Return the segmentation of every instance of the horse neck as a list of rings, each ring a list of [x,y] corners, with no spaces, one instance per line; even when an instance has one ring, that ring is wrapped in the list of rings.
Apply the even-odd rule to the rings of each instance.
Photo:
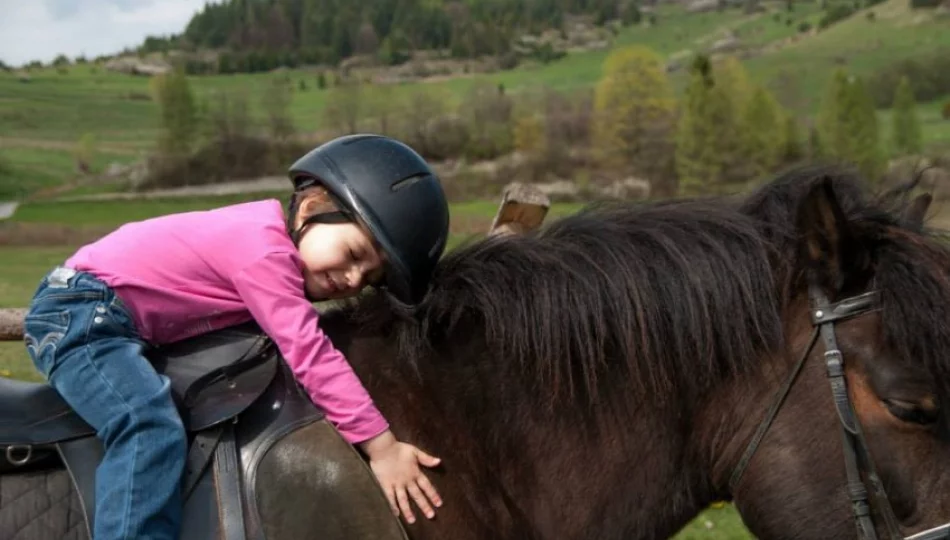
[[[539,405],[525,398],[525,393],[504,380],[494,380],[491,369],[478,369],[484,362],[470,345],[460,344],[457,349],[443,352],[453,366],[438,373],[428,370],[420,380],[396,358],[390,335],[345,340],[345,353],[398,436],[443,458],[446,472],[435,481],[447,503],[439,513],[451,513],[453,507],[477,518],[483,537],[512,538],[663,538],[672,535],[714,499],[708,473],[702,460],[702,449],[691,435],[692,422],[683,420],[683,410],[658,410],[646,400],[634,410],[599,423],[596,430],[587,429],[578,414],[546,414]]]
[[[764,357],[756,370],[728,380],[710,392],[697,417],[695,435],[697,443],[706,459],[703,467],[708,470],[713,491],[719,499],[733,498],[735,494],[730,492],[729,479],[736,468],[754,435],[790,375],[802,352],[810,344],[812,327],[807,315],[809,306],[807,299],[803,296],[791,300],[783,309],[790,315],[785,316],[785,349]],[[805,368],[782,405],[782,409],[790,409],[789,403],[796,400],[808,386],[804,379],[810,376],[810,366],[806,363]],[[773,423],[769,431],[777,432],[777,423]],[[814,387],[820,387],[820,381],[816,381]]]

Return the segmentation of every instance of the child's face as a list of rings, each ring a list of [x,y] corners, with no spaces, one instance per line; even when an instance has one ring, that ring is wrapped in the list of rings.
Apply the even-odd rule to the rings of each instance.
[[[305,267],[304,275],[307,292],[312,298],[323,300],[341,298],[355,295],[367,285],[379,279],[381,272],[381,260],[380,255],[368,233],[361,227],[355,223],[325,224],[319,223],[308,226],[300,236],[299,251]]]

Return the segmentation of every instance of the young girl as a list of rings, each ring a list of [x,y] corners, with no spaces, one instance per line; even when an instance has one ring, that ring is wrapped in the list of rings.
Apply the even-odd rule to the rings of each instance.
[[[96,476],[95,538],[178,538],[181,511],[180,484],[186,453],[186,435],[171,396],[168,378],[158,374],[143,355],[143,343],[168,343],[254,319],[275,342],[300,383],[346,440],[364,450],[396,516],[400,509],[409,523],[415,522],[409,498],[430,518],[441,499],[418,465],[436,466],[439,460],[406,443],[399,442],[346,361],[317,326],[317,314],[310,301],[356,295],[367,283],[384,287],[403,302],[414,303],[424,294],[432,271],[444,249],[448,231],[448,208],[439,180],[418,153],[393,139],[368,134],[339,138],[311,151],[290,168],[295,190],[286,214],[278,200],[268,200],[167,216],[126,225],[82,249],[41,281],[25,321],[27,348],[37,367],[70,405],[95,429],[106,450]]]

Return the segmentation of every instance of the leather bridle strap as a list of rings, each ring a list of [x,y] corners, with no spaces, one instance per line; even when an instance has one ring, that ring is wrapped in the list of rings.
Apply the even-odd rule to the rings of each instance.
[[[839,320],[872,311],[876,303],[877,294],[873,292],[847,299],[836,304],[829,304],[826,296],[818,287],[812,286],[809,292],[816,307],[812,314],[812,322],[819,328],[825,349],[824,358],[836,410],[842,430],[843,447],[848,483],[847,487],[858,532],[859,538],[877,539],[876,530],[872,519],[867,490],[861,476],[862,463],[874,496],[883,517],[890,537],[895,540],[902,540],[902,536],[886,493],[873,464],[864,435],[849,397],[845,375],[843,355],[838,347],[834,330],[834,323]]]
[[[756,451],[785,400],[804,365],[817,339],[819,331],[816,327],[803,351],[777,397],[770,407],[764,419],[753,436],[744,453],[737,464],[729,480],[729,492],[734,493],[742,476]]]
[[[878,308],[879,294],[875,291],[847,298],[832,304],[818,287],[810,286],[809,291],[814,307],[811,313],[812,324],[815,328],[808,343],[775,400],[770,407],[735,468],[729,480],[729,489],[734,494],[742,476],[785,400],[820,335],[825,348],[824,359],[839,422],[842,428],[843,445],[848,483],[848,491],[859,537],[871,540],[878,540],[872,518],[868,492],[861,478],[862,464],[865,471],[874,497],[886,524],[889,536],[896,540],[902,539],[897,520],[872,461],[867,443],[855,414],[848,394],[842,352],[838,349],[834,328],[835,322],[867,313]]]

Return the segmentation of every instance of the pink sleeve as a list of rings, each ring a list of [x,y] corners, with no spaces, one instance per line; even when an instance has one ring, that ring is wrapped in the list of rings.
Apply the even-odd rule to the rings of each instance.
[[[349,443],[354,444],[370,439],[388,429],[389,425],[375,406],[364,387],[343,355],[317,325],[318,313],[304,295],[304,281],[296,258],[292,253],[270,253],[246,267],[233,278],[233,283],[254,319],[275,342],[297,379],[317,406],[325,412],[328,419]]]

